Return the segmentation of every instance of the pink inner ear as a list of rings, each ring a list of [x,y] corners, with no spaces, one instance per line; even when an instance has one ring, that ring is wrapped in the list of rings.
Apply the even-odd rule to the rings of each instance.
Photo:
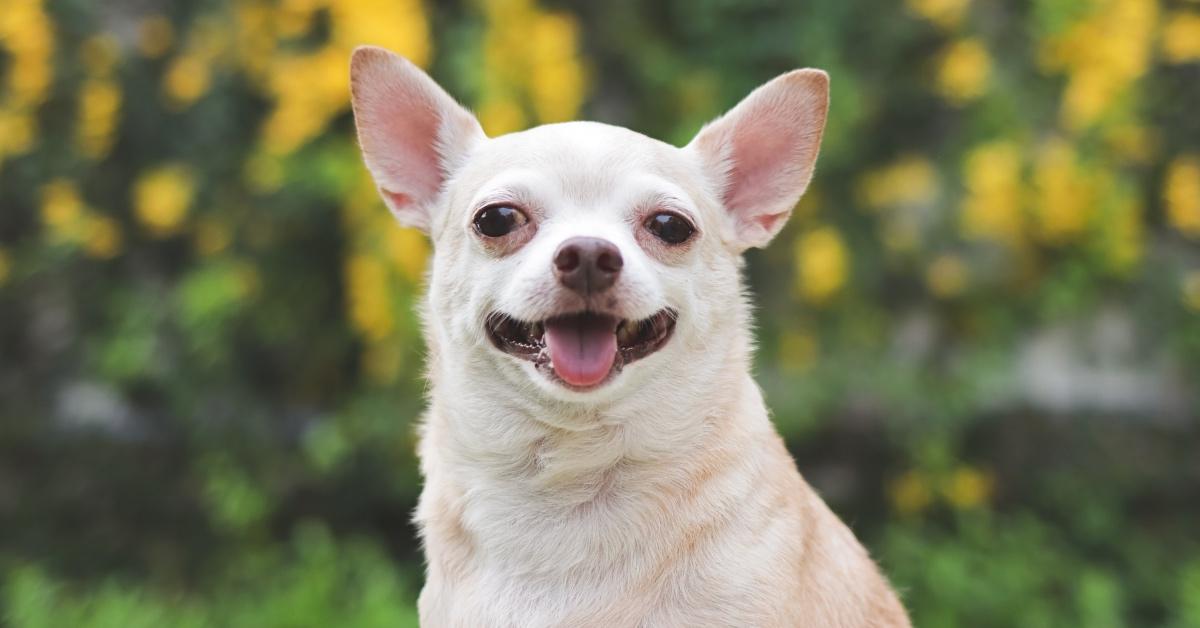
[[[811,176],[825,122],[828,103],[828,77],[818,70],[797,70],[780,76],[757,89],[724,116],[702,129],[692,144],[723,182],[723,202],[734,219],[739,244],[744,247],[763,246],[779,231],[807,186]]]
[[[401,223],[428,231],[431,224],[431,214],[450,170],[461,166],[461,161],[474,143],[485,138],[475,118],[460,106],[427,75],[410,62],[381,48],[365,46],[356,49],[351,60],[351,98],[363,156],[379,190]]]
[[[440,121],[433,104],[413,94],[394,90],[387,90],[365,103],[360,128],[360,139],[367,161],[373,164],[389,198],[397,209],[432,198],[440,189],[443,179],[437,147],[437,137]]]
[[[389,204],[406,222],[423,222],[424,207],[439,193],[445,177],[439,143],[446,123],[455,124],[445,118],[456,114],[466,118],[466,122],[459,121],[460,126],[474,121],[427,76],[406,60],[380,49],[359,48],[351,60],[352,98],[360,145],[367,164]]]
[[[381,189],[381,193],[390,201],[393,206],[398,207],[405,207],[411,204],[413,200],[411,196],[406,194],[385,189]]]
[[[727,184],[726,203],[729,209],[768,228],[788,213],[775,207],[786,194],[789,188],[794,188],[798,182],[792,179],[804,176],[797,162],[801,161],[797,148],[803,144],[799,129],[768,117],[745,121],[739,126],[733,139],[732,167]]]
[[[783,212],[774,214],[765,214],[753,217],[753,221],[766,233],[774,233],[782,228],[782,223],[785,222],[790,214],[790,212]]]

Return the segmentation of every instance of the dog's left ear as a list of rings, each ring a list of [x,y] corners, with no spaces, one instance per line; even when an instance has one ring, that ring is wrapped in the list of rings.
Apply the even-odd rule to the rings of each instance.
[[[486,138],[476,118],[453,99],[426,74],[409,61],[382,48],[363,46],[354,51],[351,62],[351,95],[359,141],[365,161],[386,203],[401,223],[429,233],[433,218],[434,206],[448,177],[462,164],[471,148]]]
[[[786,73],[759,87],[723,116],[705,126],[685,149],[696,153],[709,176],[718,182],[725,208],[731,215],[734,226],[734,245],[740,250],[765,246],[781,229],[811,179],[826,119],[829,98],[827,73],[814,69],[801,69]]]

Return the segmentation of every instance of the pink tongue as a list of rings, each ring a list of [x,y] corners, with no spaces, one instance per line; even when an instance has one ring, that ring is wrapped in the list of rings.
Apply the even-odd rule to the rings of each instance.
[[[545,336],[554,370],[559,377],[571,385],[582,387],[594,385],[605,379],[612,367],[617,349],[615,329],[616,321],[607,317],[588,315],[579,315],[545,321]]]

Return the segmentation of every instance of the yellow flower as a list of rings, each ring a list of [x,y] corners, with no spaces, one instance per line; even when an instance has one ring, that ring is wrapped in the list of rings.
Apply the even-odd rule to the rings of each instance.
[[[1092,124],[1111,106],[1124,86],[1124,81],[1104,67],[1081,69],[1069,79],[1063,98],[1062,107],[1064,121],[1071,129],[1080,129]]]
[[[529,55],[529,41],[526,26],[535,20],[540,13],[532,0],[479,0],[487,25],[483,41],[484,89],[485,97],[491,97],[506,90],[513,90],[515,95],[521,92],[531,71]]]
[[[390,227],[387,232],[387,249],[389,257],[405,278],[414,283],[419,281],[424,271],[429,249],[425,236],[415,229]]]
[[[18,58],[18,62],[9,64],[8,75],[11,92],[8,96],[18,104],[32,108],[41,105],[48,95],[53,75],[53,67],[48,58],[30,56],[25,60]]]
[[[1036,196],[1032,208],[1040,237],[1050,243],[1061,243],[1083,234],[1090,222],[1095,204],[1091,182],[1086,180],[1078,165],[1074,148],[1066,142],[1055,138],[1043,146],[1038,155],[1034,173],[1034,180]]]
[[[133,197],[135,214],[139,222],[154,236],[163,237],[177,233],[184,220],[191,202],[195,184],[191,171],[182,165],[174,164],[160,167],[140,175],[134,184]]]
[[[173,44],[175,35],[173,25],[168,17],[161,15],[151,15],[142,19],[138,25],[138,34],[137,47],[141,54],[148,58],[158,58],[165,54]]]
[[[1185,305],[1195,311],[1200,312],[1200,270],[1192,270],[1185,274],[1182,283],[1182,296]]]
[[[7,85],[0,85],[0,162],[7,156],[26,153],[32,148],[37,138],[36,110],[49,95],[53,77],[54,33],[52,21],[43,9],[41,0],[23,0],[6,3],[0,11],[0,57],[7,57],[4,71],[0,73]]]
[[[279,5],[275,18],[275,23],[281,37],[286,38],[300,37],[309,31],[319,8],[318,2],[311,0],[283,0]]]
[[[1164,57],[1171,63],[1184,63],[1200,60],[1200,13],[1179,11],[1169,17],[1162,31],[1162,48]]]
[[[234,42],[232,49],[241,68],[255,83],[264,83],[274,60],[276,46],[278,42],[274,31],[275,13],[272,7],[265,4],[240,2],[234,6]]]
[[[339,51],[343,67],[348,70],[347,58],[353,47],[365,43],[370,43],[393,50],[420,66],[426,66],[431,58],[432,42],[424,4],[421,0],[335,0],[328,3],[332,43]]]
[[[1170,165],[1165,178],[1163,196],[1165,203],[1168,222],[1176,229],[1187,236],[1200,239],[1200,157],[1195,154],[1188,154],[1177,157]]]
[[[177,107],[185,107],[191,105],[208,91],[211,83],[211,69],[208,62],[197,55],[185,54],[174,59],[167,69],[162,88],[170,103]]]
[[[106,79],[88,79],[81,88],[79,102],[79,117],[76,129],[76,137],[82,154],[93,159],[106,155],[110,149],[114,138],[118,115],[121,107],[122,95],[116,83]]]
[[[544,123],[566,121],[575,117],[582,102],[585,82],[584,71],[576,56],[578,26],[573,18],[567,15],[551,13],[538,16],[533,22],[528,43],[532,72],[529,78],[530,95],[539,120]]]
[[[903,515],[913,515],[925,510],[932,502],[933,495],[928,481],[919,473],[912,471],[905,473],[891,483],[888,493],[896,510]]]
[[[936,170],[928,158],[917,155],[907,155],[884,167],[866,174],[860,181],[859,189],[866,205],[874,209],[906,205],[925,205],[932,202],[937,196],[938,186]]]
[[[827,301],[842,288],[847,278],[849,261],[845,245],[839,232],[831,226],[821,226],[805,234],[798,239],[795,246],[795,263],[799,290],[801,295],[810,302],[819,304]]]
[[[352,325],[371,343],[377,343],[387,338],[395,327],[391,309],[387,269],[379,260],[358,253],[347,261],[345,271],[348,305]]]
[[[1044,71],[1064,71],[1068,77],[1060,113],[1064,122],[1070,129],[1081,130],[1094,125],[1148,69],[1152,59],[1153,39],[1158,18],[1158,3],[1141,0],[1110,0],[1093,3],[1093,12],[1067,30],[1042,42],[1039,52],[1039,61]]]
[[[952,44],[941,53],[938,59],[935,81],[938,92],[952,103],[961,105],[976,99],[985,93],[990,80],[992,62],[988,51],[980,39],[972,37],[962,39]]]
[[[92,257],[100,259],[109,259],[119,253],[122,242],[122,236],[118,226],[114,220],[107,216],[92,216],[85,223],[83,238],[83,247],[85,252]]]
[[[42,222],[48,227],[55,238],[61,241],[68,241],[73,240],[77,237],[81,221],[85,212],[85,207],[77,188],[73,182],[63,179],[58,179],[44,185],[41,190],[41,212]]]
[[[569,14],[544,12],[529,0],[480,0],[488,25],[483,42],[483,94],[480,107],[486,130],[503,133],[521,128],[525,124],[524,105],[530,105],[537,122],[555,122],[575,118],[584,97],[587,73],[578,57],[578,22]]]
[[[950,298],[960,295],[966,287],[969,273],[966,265],[958,256],[948,254],[940,256],[931,264],[926,273],[926,282],[933,294],[941,298]]]
[[[478,114],[481,125],[489,136],[496,136],[520,130],[525,127],[526,121],[524,112],[516,102],[510,99],[491,98],[483,102],[479,108]]]
[[[962,228],[966,236],[1012,245],[1019,243],[1022,230],[1021,209],[1021,160],[1018,145],[1007,141],[995,141],[975,147],[967,154],[964,176],[967,193],[963,201],[961,220]]]
[[[910,11],[923,18],[946,30],[951,30],[960,25],[969,5],[969,0],[906,0],[906,6]]]
[[[353,2],[342,0],[288,0],[277,15],[244,8],[238,8],[237,19],[240,32],[236,35],[238,58],[249,74],[260,76],[275,104],[262,129],[263,148],[272,155],[281,155],[293,151],[323,131],[331,119],[348,109],[347,87],[349,79],[348,57],[355,46],[369,43],[394,50],[419,65],[427,64],[430,54],[430,37],[422,3],[418,0],[360,0]],[[313,51],[301,53],[274,49],[274,42],[256,35],[264,29],[281,28],[289,32],[307,29],[303,18],[314,8],[327,8],[330,35],[327,46]],[[281,14],[284,20],[282,24],[277,20]]]
[[[106,259],[113,257],[119,252],[122,239],[120,231],[115,221],[108,217],[95,215],[86,206],[74,182],[63,179],[57,179],[43,186],[41,192],[41,218],[55,241],[74,245],[81,244],[85,253],[95,258]]]
[[[7,155],[22,155],[32,148],[37,135],[37,121],[35,116],[26,112],[7,112],[0,108],[0,159]]]
[[[26,0],[6,3],[0,13],[0,45],[7,49],[12,57],[7,65],[8,99],[19,109],[36,107],[42,103],[48,95],[53,76],[54,33],[52,21],[43,9],[41,0]]]
[[[948,502],[956,508],[962,510],[975,508],[987,502],[992,494],[993,480],[988,474],[969,466],[962,466],[955,470],[947,483],[943,488],[944,494]]]
[[[327,48],[309,55],[283,58],[276,63],[275,70],[268,79],[270,90],[276,97],[276,105],[263,127],[264,148],[270,155],[282,155],[294,150],[321,132],[331,118],[346,107],[346,86],[348,82],[348,67],[342,50]]]

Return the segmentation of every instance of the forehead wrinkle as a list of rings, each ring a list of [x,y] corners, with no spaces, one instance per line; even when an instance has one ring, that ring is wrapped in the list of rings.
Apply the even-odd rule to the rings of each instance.
[[[535,202],[548,203],[561,202],[585,211],[598,210],[620,203],[640,202],[640,197],[647,194],[643,177],[648,176],[661,181],[672,182],[683,173],[677,148],[629,130],[597,123],[572,122],[547,125],[495,138],[480,165],[484,169],[518,170],[533,174],[538,184],[530,189]],[[556,194],[558,198],[541,198],[543,194]],[[642,190],[631,186],[631,181],[638,181]],[[689,198],[684,196],[684,207],[690,207]],[[668,189],[687,188],[671,184]],[[662,186],[654,185],[654,190],[662,190]],[[546,207],[547,212],[553,212],[554,207]]]
[[[488,204],[510,202],[538,216],[544,216],[549,208],[545,207],[548,195],[554,192],[546,187],[553,184],[542,173],[530,168],[518,168],[505,171],[488,180],[476,190],[470,201],[472,212]]]
[[[539,154],[541,165],[559,185],[565,200],[580,208],[585,209],[606,205],[627,178],[638,170],[636,163],[643,161],[635,151],[629,151],[627,146],[625,152],[608,137],[599,137],[583,134],[579,142],[573,142],[568,138],[563,138],[550,149]]]

